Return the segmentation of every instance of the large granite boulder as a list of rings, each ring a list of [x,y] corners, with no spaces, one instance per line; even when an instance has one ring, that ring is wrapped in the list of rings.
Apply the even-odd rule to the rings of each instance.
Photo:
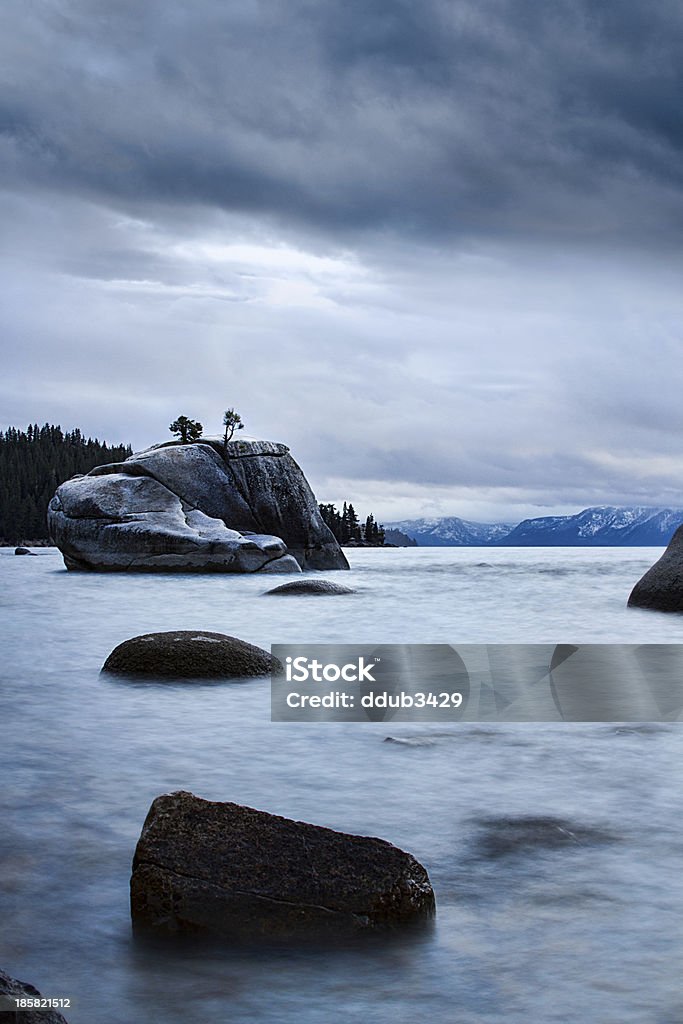
[[[42,1000],[41,993],[31,984],[17,980],[0,969],[0,1022],[11,1024],[58,1024],[67,1024],[66,1020],[61,1013],[49,1008],[42,1008],[38,1004],[37,1008],[11,1009],[16,1006],[15,999]]]
[[[150,807],[135,853],[131,881],[131,913],[135,931],[153,930],[160,933],[207,932],[237,941],[334,938],[385,930],[422,922],[434,915],[435,899],[426,870],[410,855],[383,840],[342,833],[235,804],[203,800],[186,791],[159,796]]]
[[[212,678],[240,678],[266,676],[275,668],[281,667],[269,652],[239,639],[224,634],[200,630],[186,630],[144,634],[125,641],[117,646],[107,658],[102,669],[104,673],[136,678]]]
[[[662,611],[683,612],[683,526],[679,526],[664,553],[636,584],[631,593],[628,602],[628,606],[648,608]]]
[[[136,454],[122,463],[100,466],[61,485],[49,504],[48,517],[50,536],[62,552],[67,568],[105,570],[252,572],[298,572],[302,569],[346,569],[349,565],[335,538],[321,518],[316,500],[303,474],[285,445],[264,441],[232,441],[228,445],[209,439],[191,444],[166,443]]]

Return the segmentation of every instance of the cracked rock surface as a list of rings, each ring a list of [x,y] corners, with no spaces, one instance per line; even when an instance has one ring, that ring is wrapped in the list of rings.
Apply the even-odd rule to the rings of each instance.
[[[147,816],[135,852],[131,882],[131,914],[136,931],[150,930],[164,933],[205,932],[240,941],[346,937],[361,932],[381,931],[426,921],[434,915],[434,895],[426,870],[415,858],[384,840],[342,833],[227,802],[210,802],[185,791],[156,797]]]
[[[59,486],[48,507],[48,525],[51,538],[61,551],[68,569],[126,571],[298,572],[305,569],[348,569],[348,562],[331,532],[323,522],[314,496],[301,470],[284,445],[263,441],[236,441],[225,446],[217,441],[206,440],[192,444],[163,444],[135,454],[122,463],[100,466]]]

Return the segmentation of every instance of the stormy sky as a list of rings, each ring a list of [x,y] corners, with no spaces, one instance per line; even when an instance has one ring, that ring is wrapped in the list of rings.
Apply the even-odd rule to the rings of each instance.
[[[574,511],[591,504],[683,504],[682,300],[683,166],[683,7],[675,0],[447,0],[144,0],[6,0],[0,7],[0,216],[2,272],[0,426],[47,420],[139,448],[167,438],[169,422],[183,412],[218,433],[223,409],[237,407],[250,434],[287,442],[321,500],[351,500],[383,519],[452,514],[487,520]]]

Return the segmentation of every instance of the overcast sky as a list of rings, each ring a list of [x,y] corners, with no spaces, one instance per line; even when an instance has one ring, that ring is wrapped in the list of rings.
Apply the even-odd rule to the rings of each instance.
[[[2,427],[47,420],[139,448],[169,437],[167,426],[180,412],[198,419],[214,434],[228,405],[239,410],[250,434],[287,442],[321,500],[352,499],[359,511],[388,519],[449,514],[494,521],[571,511],[593,504],[683,504],[682,287],[683,6],[676,0],[333,0],[5,0],[0,7],[0,129],[2,269],[0,420]]]

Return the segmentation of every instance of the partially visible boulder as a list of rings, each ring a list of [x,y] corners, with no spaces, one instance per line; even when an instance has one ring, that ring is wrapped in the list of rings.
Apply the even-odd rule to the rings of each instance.
[[[339,595],[356,593],[353,589],[334,582],[309,578],[297,580],[276,587],[266,592],[268,594],[293,595]]]
[[[60,485],[48,508],[49,534],[62,552],[68,569],[161,571],[290,572],[298,568],[347,569],[349,565],[334,536],[322,520],[313,493],[286,446],[265,441],[235,441],[225,445],[209,439],[193,444],[167,443],[136,454],[121,463],[101,466]],[[276,565],[275,560],[289,555],[288,560]]]
[[[671,612],[683,612],[683,526],[679,526],[662,556],[645,574],[634,587],[628,599],[628,606],[639,607]]]
[[[6,1022],[6,1024],[20,1024],[67,1024],[66,1020],[59,1012],[49,1009],[21,1009],[16,1011],[9,1008],[14,1005],[14,999],[41,999],[41,993],[31,984],[17,980],[0,969],[0,1022]]]
[[[15,548],[14,555],[33,555],[36,554],[28,548],[23,546],[19,546]]]
[[[135,930],[153,930],[161,933],[208,932],[236,941],[339,938],[423,922],[434,914],[436,900],[425,868],[410,855],[383,840],[342,833],[235,804],[203,800],[186,791],[159,796],[150,807],[135,853],[131,881],[131,913]]]
[[[280,663],[268,652],[252,644],[224,634],[198,630],[186,630],[144,634],[125,641],[114,649],[103,664],[102,672],[135,678],[240,678],[266,676]]]

